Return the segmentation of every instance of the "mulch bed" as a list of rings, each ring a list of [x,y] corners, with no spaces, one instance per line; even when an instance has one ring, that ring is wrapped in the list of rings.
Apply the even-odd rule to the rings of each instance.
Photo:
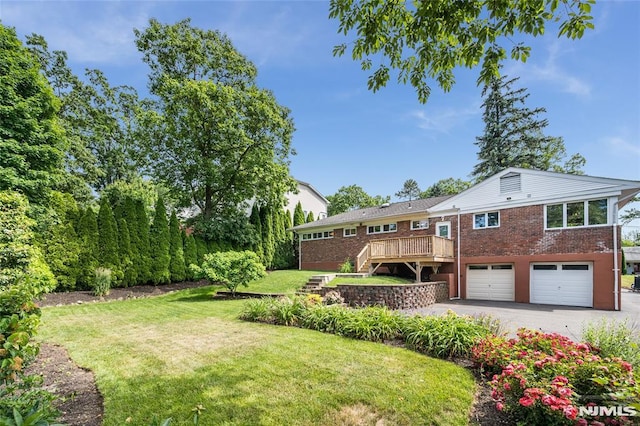
[[[76,365],[63,347],[42,342],[40,352],[35,362],[30,365],[27,371],[31,374],[39,374],[43,375],[45,388],[59,397],[54,403],[61,413],[60,422],[70,426],[102,426],[103,408],[103,398],[96,386],[93,373]],[[139,286],[121,289],[112,289],[109,295],[102,297],[95,297],[90,291],[84,291],[48,294],[37,304],[41,307],[123,300],[134,298],[156,296],[169,292],[208,285],[206,281],[177,283],[157,286]],[[470,424],[482,426],[497,425],[510,425],[514,423],[509,417],[495,409],[495,404],[490,396],[491,390],[484,379],[478,378],[478,390],[475,403],[470,418]],[[468,362],[460,361],[459,364],[469,368]]]

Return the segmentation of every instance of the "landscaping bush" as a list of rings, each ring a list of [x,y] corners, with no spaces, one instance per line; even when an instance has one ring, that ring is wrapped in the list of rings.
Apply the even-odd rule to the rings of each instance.
[[[637,326],[630,325],[628,319],[622,321],[610,320],[604,318],[600,321],[587,324],[583,330],[583,339],[591,345],[599,350],[599,355],[603,357],[619,357],[633,365],[636,369],[640,368],[640,331]]]
[[[196,265],[192,265],[193,272],[197,275],[208,279],[210,283],[218,283],[224,285],[235,296],[237,288],[241,285],[246,287],[250,282],[266,276],[265,267],[259,260],[257,255],[251,251],[246,250],[244,251],[234,251],[220,252],[205,254],[201,268]]]
[[[468,356],[476,343],[490,334],[489,328],[482,322],[468,316],[459,316],[450,311],[440,316],[415,316],[404,320],[402,332],[407,346],[412,349],[429,355],[444,359]]]
[[[344,298],[336,291],[328,291],[323,298],[323,303],[327,305],[342,304],[344,303]]]
[[[366,308],[348,310],[349,315],[344,315],[336,325],[337,329],[334,333],[347,337],[363,340],[379,342],[386,340],[391,340],[399,337],[401,331],[400,326],[402,317],[397,313],[385,307],[364,307]]]
[[[340,265],[339,268],[338,272],[341,273],[352,273],[354,272],[354,268],[352,263],[350,259],[346,259],[345,262]]]
[[[633,366],[619,358],[603,358],[592,351],[591,347],[584,343],[576,343],[565,337],[555,333],[547,334],[537,331],[519,329],[516,340],[493,336],[484,339],[473,348],[473,360],[481,370],[493,375],[490,383],[493,389],[492,396],[497,402],[497,408],[511,413],[517,421],[527,424],[565,425],[582,424],[598,424],[601,419],[580,412],[580,407],[598,406],[609,407],[630,406],[640,400],[640,388],[634,379]],[[629,424],[629,419],[614,413],[608,420],[614,424]]]

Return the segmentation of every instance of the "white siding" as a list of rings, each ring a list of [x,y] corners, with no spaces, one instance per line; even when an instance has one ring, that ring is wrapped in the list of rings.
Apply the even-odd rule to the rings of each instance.
[[[313,215],[316,220],[326,217],[328,204],[325,199],[307,185],[299,182],[298,185],[298,194],[288,193],[284,196],[288,199],[288,203],[285,209],[289,211],[293,217],[293,214],[297,203],[300,202],[306,217],[309,211],[313,212]]]

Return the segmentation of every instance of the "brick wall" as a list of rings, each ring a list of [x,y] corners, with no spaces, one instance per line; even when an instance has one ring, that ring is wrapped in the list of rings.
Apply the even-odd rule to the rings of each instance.
[[[449,285],[444,281],[426,283],[397,285],[339,285],[335,288],[325,287],[321,289],[323,297],[328,291],[336,291],[344,298],[345,302],[351,306],[357,307],[364,306],[385,306],[391,309],[410,309],[426,307],[435,303],[449,300]]]
[[[335,271],[347,259],[353,261],[370,240],[430,235],[435,235],[435,223],[442,220],[439,218],[431,218],[429,228],[422,230],[410,230],[410,221],[396,221],[390,218],[389,223],[397,223],[397,231],[391,233],[367,234],[367,225],[357,226],[357,236],[343,237],[343,228],[334,228],[334,238],[319,240],[306,240],[301,242],[301,268],[308,270],[326,270]],[[455,240],[456,232],[456,216],[443,217],[443,221],[451,221],[451,235]]]
[[[480,256],[512,256],[575,253],[611,253],[613,249],[613,238],[610,226],[570,229],[544,230],[544,213],[542,205],[532,206],[500,210],[500,226],[496,228],[473,229],[473,214],[466,214],[461,216],[461,256],[465,257]]]

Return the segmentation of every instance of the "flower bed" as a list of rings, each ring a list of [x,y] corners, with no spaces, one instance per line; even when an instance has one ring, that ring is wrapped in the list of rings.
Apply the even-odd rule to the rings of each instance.
[[[517,339],[508,339],[494,336],[484,339],[472,349],[472,357],[478,368],[492,376],[491,384],[493,397],[499,410],[507,411],[524,424],[569,425],[634,424],[633,414],[640,414],[640,409],[637,405],[640,400],[640,387],[637,382],[631,365],[619,358],[601,358],[595,349],[584,343],[576,343],[558,334],[545,334],[538,331],[519,329]]]

